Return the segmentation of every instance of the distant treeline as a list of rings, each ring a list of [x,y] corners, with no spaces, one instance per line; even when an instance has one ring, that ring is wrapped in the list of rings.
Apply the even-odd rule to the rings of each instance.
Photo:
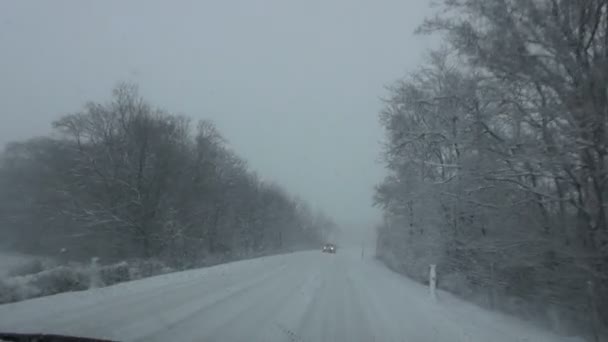
[[[277,185],[263,181],[247,168],[246,163],[229,148],[220,134],[210,122],[202,121],[194,126],[189,118],[168,113],[154,108],[140,97],[135,86],[124,83],[115,89],[110,103],[88,103],[81,112],[64,116],[53,123],[53,135],[7,144],[0,160],[0,222],[2,242],[19,251],[71,259],[85,259],[95,256],[107,261],[135,258],[157,258],[182,267],[200,264],[202,259],[212,256],[233,259],[319,245],[326,231],[332,229],[334,223],[321,213],[312,212],[307,204],[289,195]]]

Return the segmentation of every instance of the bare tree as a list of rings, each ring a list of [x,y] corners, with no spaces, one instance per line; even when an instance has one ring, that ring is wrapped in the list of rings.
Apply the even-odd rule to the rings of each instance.
[[[551,303],[561,306],[563,314],[572,316],[591,311],[595,321],[607,322],[606,315],[597,305],[589,306],[587,284],[592,284],[594,300],[601,303],[608,298],[605,273],[606,249],[606,167],[607,61],[607,1],[540,1],[474,0],[470,1],[446,1],[441,15],[425,22],[420,31],[443,33],[449,43],[446,48],[432,53],[427,64],[392,88],[380,120],[388,132],[384,158],[391,175],[377,188],[376,202],[384,208],[387,217],[380,235],[397,236],[409,245],[424,243],[429,249],[438,251],[425,257],[439,259],[439,271],[465,273],[468,286],[488,289],[490,305],[497,293],[538,302],[539,307]],[[403,248],[383,236],[379,241],[395,252]],[[428,239],[423,236],[429,229],[438,236]]]
[[[317,247],[322,237],[322,230],[331,228],[331,221],[326,220],[321,228],[307,212],[298,210],[296,203],[280,186],[262,183],[247,167],[247,163],[232,151],[214,125],[202,120],[193,131],[188,118],[174,115],[154,108],[142,99],[133,85],[121,84],[114,90],[112,100],[107,103],[89,103],[79,112],[64,116],[52,124],[58,133],[55,138],[41,138],[10,145],[2,156],[0,175],[3,191],[0,195],[0,213],[13,213],[1,217],[3,226],[12,227],[10,235],[16,248],[51,254],[65,246],[71,246],[65,257],[88,258],[93,255],[101,256],[102,260],[133,258],[161,258],[179,267],[191,267],[204,264],[208,258],[218,261],[275,252],[295,247]]]

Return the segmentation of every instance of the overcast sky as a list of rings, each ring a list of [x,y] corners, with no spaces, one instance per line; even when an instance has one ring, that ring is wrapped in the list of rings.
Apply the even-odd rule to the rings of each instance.
[[[344,224],[367,224],[379,218],[379,212],[371,207],[372,187],[383,178],[383,168],[377,163],[383,134],[377,119],[385,86],[417,66],[430,44],[428,37],[414,36],[413,29],[431,12],[427,0],[328,0],[106,1],[41,1],[0,1],[0,144],[50,132],[50,122],[62,114],[77,111],[87,100],[104,101],[109,99],[111,88],[120,81],[137,82],[143,96],[156,105],[173,112],[212,120],[236,150],[261,177],[277,182]]]

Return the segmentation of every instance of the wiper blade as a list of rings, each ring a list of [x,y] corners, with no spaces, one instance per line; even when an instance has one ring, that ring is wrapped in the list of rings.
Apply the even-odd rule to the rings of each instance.
[[[0,341],[21,342],[115,342],[117,341],[105,340],[101,339],[78,337],[52,334],[32,334],[10,333],[0,333]]]

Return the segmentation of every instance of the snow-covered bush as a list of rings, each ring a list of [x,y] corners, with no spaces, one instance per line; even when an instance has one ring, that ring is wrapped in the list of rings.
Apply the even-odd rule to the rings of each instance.
[[[24,281],[20,281],[22,277],[18,277],[8,280],[0,280],[0,304],[14,302],[34,297],[40,296],[40,290],[36,288],[28,283]]]
[[[94,282],[96,286],[107,286],[119,283],[175,271],[159,260],[133,260],[128,262],[124,261],[111,265],[99,266],[95,264],[72,264],[55,267],[32,274],[26,274],[37,269],[38,264],[32,264],[20,269],[16,273],[26,273],[23,275],[13,276],[0,279],[0,304],[18,301],[65,292],[85,290],[90,288]],[[99,281],[94,281],[97,276]]]
[[[13,267],[7,271],[7,276],[23,276],[38,273],[44,270],[44,266],[42,261],[38,259],[29,260],[19,264]]]
[[[64,266],[60,266],[34,274],[11,277],[4,279],[0,279],[0,303],[6,303],[65,292],[82,290],[88,288],[88,281],[87,276],[81,269]]]
[[[469,298],[473,295],[473,291],[470,286],[469,282],[465,274],[453,272],[442,275],[438,275],[438,287],[449,292],[463,296],[465,298]]]
[[[108,286],[114,284],[131,280],[130,267],[128,263],[123,261],[119,263],[102,267],[101,267],[99,271],[101,279],[104,285]]]
[[[81,269],[64,266],[60,266],[55,268],[41,272],[31,276],[31,285],[41,290],[41,294],[48,295],[64,292],[83,290],[87,289],[89,283],[88,274]]]
[[[128,262],[129,269],[130,279],[139,279],[161,274],[168,273],[174,270],[168,266],[160,260],[150,259],[152,260],[136,260]]]

